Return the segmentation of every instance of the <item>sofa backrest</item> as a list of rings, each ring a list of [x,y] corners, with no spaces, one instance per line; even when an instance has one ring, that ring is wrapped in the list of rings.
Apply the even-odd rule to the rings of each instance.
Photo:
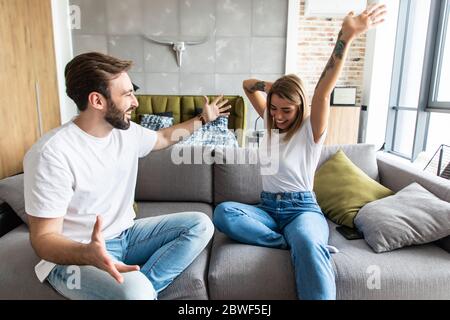
[[[250,204],[259,204],[260,194],[262,190],[262,185],[260,171],[260,164],[258,158],[258,150],[253,148],[246,149],[242,148],[224,148],[222,149],[216,149],[215,157],[216,161],[214,165],[214,206],[226,201],[233,201]]]
[[[230,164],[237,162],[232,160],[235,159],[258,159],[257,149],[236,149],[230,153],[228,148],[221,150],[216,150],[216,160],[222,158],[222,164],[218,163],[214,164],[214,204],[216,205],[225,201],[232,201],[243,202],[249,204],[255,204],[259,202],[262,185],[260,173],[260,166],[259,162],[255,163],[239,164]],[[318,168],[341,148],[349,158],[354,163],[373,179],[378,180],[378,171],[375,146],[367,144],[358,144],[356,145],[346,145],[324,146],[322,152],[319,162]],[[229,157],[234,158],[229,161]]]
[[[317,169],[318,169],[331,157],[340,149],[342,149],[348,158],[357,166],[371,178],[379,182],[379,175],[376,154],[376,150],[374,145],[368,144],[357,144],[353,145],[340,145],[324,146],[319,161]]]
[[[140,160],[135,197],[136,201],[156,201],[167,202],[178,201],[211,203],[216,205],[225,201],[235,201],[252,204],[258,203],[262,186],[260,174],[260,166],[257,155],[257,149],[249,149],[237,148],[231,153],[227,154],[226,149],[216,148],[214,152],[210,147],[197,147],[185,146],[184,148],[176,147],[152,153],[147,157]],[[379,176],[381,183],[395,192],[413,182],[418,182],[441,199],[450,202],[450,181],[422,172],[414,167],[403,164],[385,156],[381,153],[376,153],[373,145],[358,144],[360,145],[324,146],[319,163],[319,167],[341,147],[348,157],[367,174],[375,179]],[[26,218],[23,195],[23,175],[0,180],[0,201],[6,202],[21,218]]]
[[[203,96],[187,96],[179,95],[175,96],[169,95],[136,95],[139,102],[139,107],[132,115],[132,121],[139,122],[140,116],[144,114],[148,114],[172,112],[174,119],[174,124],[186,121],[192,118],[196,115],[196,109],[202,109],[205,101]],[[243,130],[246,129],[246,124],[247,110],[245,100],[240,96],[226,96],[223,98],[227,99],[232,107],[228,119],[228,128],[235,130],[239,129]],[[244,147],[244,140],[245,136],[242,133],[237,135],[239,145]],[[211,102],[217,96],[208,96]]]
[[[177,201],[198,202],[213,203],[213,171],[212,164],[203,162],[203,155],[211,156],[212,148],[208,147],[191,147],[193,146],[179,147],[176,146],[165,150],[151,152],[147,157],[140,159],[139,164],[135,198],[138,201]]]

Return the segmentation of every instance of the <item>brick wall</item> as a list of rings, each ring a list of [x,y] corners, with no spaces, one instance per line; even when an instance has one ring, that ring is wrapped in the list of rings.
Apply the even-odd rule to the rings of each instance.
[[[300,14],[298,46],[298,54],[297,73],[304,82],[308,91],[309,99],[311,100],[316,85],[327,63],[336,43],[337,37],[341,27],[343,18],[305,17],[305,0],[300,0]],[[357,96],[356,103],[358,107],[361,106],[363,79],[364,62],[366,41],[366,35],[363,35],[354,40],[346,60],[343,72],[336,86],[353,86],[357,87]]]

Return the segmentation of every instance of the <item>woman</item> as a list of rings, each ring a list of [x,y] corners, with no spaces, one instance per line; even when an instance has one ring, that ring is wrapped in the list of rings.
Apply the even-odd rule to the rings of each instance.
[[[375,5],[368,8],[359,16],[354,16],[353,11],[345,17],[335,48],[316,87],[311,106],[311,116],[307,115],[306,107],[308,103],[305,89],[300,79],[294,75],[287,75],[272,83],[252,79],[244,81],[243,86],[246,94],[259,115],[265,119],[265,127],[267,131],[261,145],[262,153],[269,154],[273,161],[279,161],[279,170],[273,175],[262,175],[263,190],[260,205],[254,206],[233,202],[222,203],[215,209],[213,221],[216,227],[233,239],[244,243],[282,249],[290,248],[295,272],[298,299],[336,299],[336,290],[334,274],[330,254],[327,248],[329,232],[327,222],[316,200],[313,190],[313,181],[327,129],[330,109],[330,96],[342,71],[348,51],[353,40],[370,29],[383,22],[386,11],[384,5]],[[280,139],[277,153],[270,147],[275,138]]]

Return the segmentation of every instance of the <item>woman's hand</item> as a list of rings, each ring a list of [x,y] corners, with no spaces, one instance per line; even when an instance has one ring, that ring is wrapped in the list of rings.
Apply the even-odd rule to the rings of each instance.
[[[326,129],[328,125],[330,110],[330,97],[344,66],[344,62],[348,53],[352,40],[361,34],[378,25],[383,22],[387,12],[385,5],[377,4],[368,8],[361,14],[355,17],[353,12],[350,12],[345,18],[334,49],[332,54],[317,84],[312,101],[311,118],[311,123],[315,144],[319,141]]]
[[[227,105],[229,101],[224,99],[223,94],[215,99],[210,103],[208,97],[204,96],[205,100],[205,104],[203,109],[202,116],[206,123],[211,122],[217,119],[218,117],[223,116],[229,116],[230,114],[231,113],[227,112],[232,107],[231,105]]]
[[[384,22],[387,12],[385,4],[377,4],[369,7],[365,10],[358,16],[354,16],[354,12],[350,12],[345,18],[343,22],[342,29],[342,40],[351,40]]]

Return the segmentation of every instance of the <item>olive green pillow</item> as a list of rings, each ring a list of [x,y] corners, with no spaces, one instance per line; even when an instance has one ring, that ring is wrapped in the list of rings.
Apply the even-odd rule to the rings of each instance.
[[[380,184],[368,176],[349,159],[342,150],[340,150],[320,167],[315,174],[314,191],[316,194],[318,203],[325,215],[335,223],[353,228],[354,224],[353,222],[358,212],[365,204],[394,194],[393,192]]]

